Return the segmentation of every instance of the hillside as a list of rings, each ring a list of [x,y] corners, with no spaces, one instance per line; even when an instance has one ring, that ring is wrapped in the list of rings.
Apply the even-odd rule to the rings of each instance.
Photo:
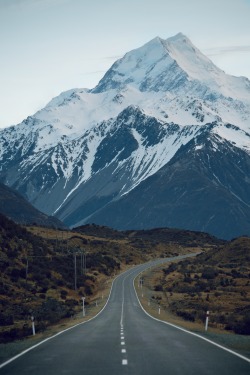
[[[0,213],[6,216],[14,221],[19,224],[26,225],[37,225],[41,226],[58,228],[62,228],[66,229],[66,226],[58,219],[54,217],[46,215],[38,210],[33,206],[16,191],[0,182]]]
[[[215,328],[222,330],[232,331],[239,334],[250,334],[250,284],[249,280],[250,270],[250,237],[242,237],[233,240],[216,249],[212,249],[204,253],[199,255],[194,259],[171,264],[167,267],[158,270],[154,275],[150,274],[144,276],[144,284],[149,288],[149,292],[153,299],[159,302],[162,307],[168,311],[177,315],[187,321],[196,322],[204,324],[206,311],[210,311],[209,320],[209,326]]]
[[[81,295],[86,295],[86,304],[89,303],[100,286],[109,276],[120,269],[120,263],[117,257],[111,256],[103,248],[100,254],[100,245],[72,233],[43,228],[35,227],[26,229],[16,224],[0,214],[0,270],[1,274],[0,287],[0,320],[1,324],[0,335],[0,342],[10,341],[31,334],[30,325],[30,316],[35,315],[37,332],[44,330],[47,326],[58,321],[63,318],[72,316],[80,310]],[[87,269],[83,267],[81,254],[86,255],[86,244],[88,244]],[[74,265],[75,255],[76,257],[77,289],[75,291]],[[32,234],[32,232],[41,232],[44,236]]]
[[[185,247],[196,247],[200,246],[204,247],[208,246],[217,246],[222,244],[226,242],[210,235],[210,234],[201,232],[197,232],[185,230],[170,228],[157,228],[145,230],[137,230],[119,231],[112,228],[101,225],[91,224],[87,224],[82,226],[74,228],[74,231],[87,235],[112,239],[128,239],[132,241],[139,240],[143,240],[151,245],[150,246],[159,244],[174,245],[181,245]]]
[[[105,284],[113,275],[126,267],[160,257],[169,256],[210,249],[216,246],[215,239],[203,234],[191,234],[186,247],[182,237],[178,243],[178,236],[168,233],[166,238],[163,230],[161,236],[159,231],[152,232],[135,233],[118,232],[110,228],[88,225],[73,231],[34,226],[22,227],[0,214],[0,270],[1,274],[0,287],[0,342],[11,341],[31,334],[30,325],[30,316],[34,315],[36,322],[36,331],[40,332],[50,325],[64,318],[75,316],[81,309],[81,297],[86,296],[86,305],[93,303]],[[168,242],[167,238],[172,238],[173,241]],[[204,236],[204,243],[200,240]]]

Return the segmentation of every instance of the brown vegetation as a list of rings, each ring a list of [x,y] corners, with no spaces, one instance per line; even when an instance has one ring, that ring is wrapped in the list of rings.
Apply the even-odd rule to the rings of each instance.
[[[176,246],[168,245],[164,242],[157,241],[153,235],[150,240],[132,236],[104,227],[89,225],[79,228],[74,231],[43,228],[37,226],[24,228],[0,215],[0,269],[1,273],[0,286],[0,342],[7,342],[31,334],[30,322],[31,316],[35,317],[37,332],[42,331],[48,326],[64,318],[71,317],[81,310],[82,296],[86,298],[86,305],[91,304],[107,280],[126,266],[141,263],[153,258],[176,253]],[[186,248],[178,247],[178,253],[184,253]]]
[[[0,342],[7,342],[31,334],[30,321],[31,316],[35,317],[37,333],[62,319],[74,316],[81,311],[83,295],[87,306],[93,304],[100,292],[113,275],[132,265],[145,262],[155,258],[177,255],[202,250],[215,249],[222,242],[209,235],[193,232],[163,229],[158,229],[146,231],[133,231],[121,232],[102,226],[88,225],[72,230],[59,230],[35,226],[31,227],[21,227],[0,214],[0,269],[1,273],[0,286]]]
[[[221,247],[199,255],[194,259],[185,260],[178,263],[173,263],[160,269],[156,272],[150,272],[144,276],[145,287],[150,288],[152,298],[156,301],[164,308],[177,315],[185,320],[193,322],[202,322],[204,325],[206,311],[210,312],[209,326],[225,330],[232,331],[239,334],[250,335],[250,284],[249,280],[250,272],[250,239],[245,237],[234,240]]]

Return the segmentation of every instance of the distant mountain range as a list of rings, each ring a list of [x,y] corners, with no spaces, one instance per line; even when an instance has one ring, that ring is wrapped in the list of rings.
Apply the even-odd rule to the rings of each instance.
[[[114,63],[94,89],[72,89],[51,100],[46,107],[17,125],[0,131],[0,178],[2,182],[16,189],[37,208],[49,215],[55,215],[69,226],[74,227],[88,223],[107,225],[117,229],[145,229],[157,227],[174,227],[207,232],[226,239],[250,233],[250,81],[246,78],[227,75],[198,50],[185,35],[180,33],[166,40],[157,37],[143,46],[128,53]]]

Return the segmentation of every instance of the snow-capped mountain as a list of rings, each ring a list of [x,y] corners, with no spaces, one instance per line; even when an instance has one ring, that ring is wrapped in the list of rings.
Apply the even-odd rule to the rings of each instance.
[[[194,153],[198,156],[192,162],[200,160],[199,169],[201,176],[208,178],[212,185],[206,183],[206,187],[222,186],[228,195],[224,210],[224,216],[234,215],[229,203],[230,199],[241,208],[242,224],[235,235],[250,232],[250,226],[244,224],[250,221],[250,197],[248,168],[250,161],[250,82],[247,78],[229,76],[217,67],[193,45],[187,37],[180,33],[166,40],[157,37],[141,47],[128,53],[114,63],[94,89],[72,89],[51,100],[46,107],[29,117],[20,124],[0,131],[0,179],[6,184],[15,188],[40,210],[50,215],[56,215],[68,225],[75,226],[89,222],[105,223],[122,229],[134,227],[139,228],[159,226],[180,226],[188,229],[207,230],[219,236],[230,237],[232,233],[231,227],[235,226],[233,218],[228,230],[217,233],[212,224],[221,216],[217,213],[200,216],[198,210],[192,211],[195,218],[190,228],[187,221],[180,220],[173,200],[171,215],[160,209],[160,220],[146,220],[156,207],[138,199],[137,211],[143,210],[145,220],[139,217],[137,223],[129,200],[142,186],[148,188],[162,170],[168,170],[179,153],[186,149],[185,161]],[[234,169],[223,157],[225,150],[234,156],[235,172],[241,169],[239,185],[243,188],[237,189],[231,180],[227,181],[225,168]],[[171,169],[172,177],[163,181],[172,189],[178,189],[193,177],[187,174],[175,181],[176,173]],[[126,200],[126,210],[133,215],[133,220],[118,220],[120,207]],[[190,197],[188,205],[192,210],[192,187],[183,194]],[[156,204],[164,207],[170,194]],[[181,204],[187,201],[177,194],[174,198]],[[213,161],[207,174],[209,159]],[[201,194],[200,204],[206,206]],[[216,167],[216,157],[222,170]],[[152,189],[153,197],[158,192]],[[115,213],[110,218],[110,211]],[[222,157],[224,164],[219,162]],[[144,211],[146,206],[148,215]]]

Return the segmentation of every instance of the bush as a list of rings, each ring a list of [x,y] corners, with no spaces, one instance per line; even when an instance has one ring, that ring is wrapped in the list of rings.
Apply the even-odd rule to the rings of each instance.
[[[250,335],[250,314],[246,315],[241,321],[237,322],[235,322],[232,326],[233,331],[237,334],[246,335]]]
[[[61,297],[62,299],[66,299],[66,298],[68,294],[69,293],[65,290],[62,290],[61,293]]]
[[[156,285],[155,284],[154,290],[157,291],[163,291],[163,286],[160,284]]]
[[[9,315],[0,312],[0,325],[3,326],[13,325],[14,324],[13,317],[8,314]]]
[[[67,316],[67,309],[65,305],[63,303],[52,298],[50,298],[45,301],[44,301],[39,309],[34,315],[37,317],[37,320],[42,321],[47,321],[52,324]]]
[[[11,274],[10,274],[12,282],[13,281],[17,281],[19,279],[20,275],[20,270],[16,268],[14,268],[11,270]]]
[[[207,267],[203,270],[202,274],[202,278],[209,279],[214,279],[218,274],[218,272],[212,268],[211,267]]]
[[[176,313],[177,315],[181,317],[185,320],[186,320],[194,322],[195,320],[195,312],[190,312],[183,310],[178,310]]]

